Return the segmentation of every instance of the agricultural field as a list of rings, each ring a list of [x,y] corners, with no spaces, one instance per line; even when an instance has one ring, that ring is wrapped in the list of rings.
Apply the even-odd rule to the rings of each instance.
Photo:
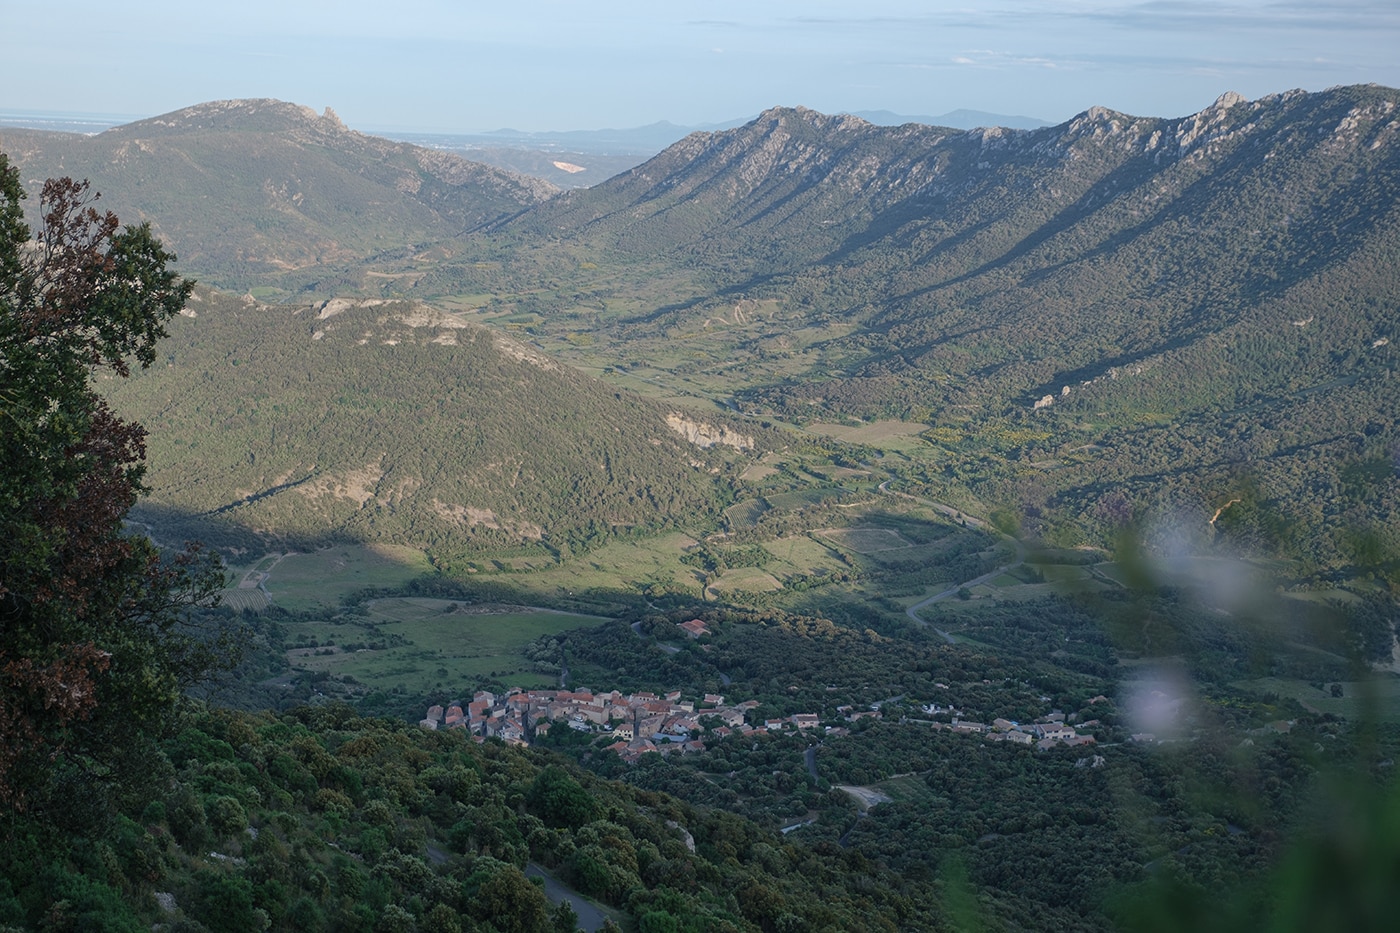
[[[235,587],[226,589],[220,593],[220,605],[237,612],[250,611],[257,613],[264,611],[270,604],[268,598],[260,589],[254,588]]]
[[[1375,674],[1363,680],[1338,682],[1342,696],[1333,696],[1332,683],[1314,684],[1301,679],[1270,677],[1238,682],[1237,686],[1259,694],[1271,694],[1299,701],[1305,709],[1321,714],[1331,714],[1352,721],[1365,721],[1395,723],[1400,722],[1400,676],[1390,672]]]
[[[795,535],[764,542],[763,546],[778,562],[768,566],[769,571],[778,574],[811,575],[835,572],[844,566],[836,557],[831,548],[808,535]]]
[[[395,588],[433,570],[423,553],[411,548],[385,545],[339,545],[307,553],[291,553],[282,555],[261,572],[265,573],[264,588],[273,603],[292,611],[337,607],[344,597],[368,588]]]
[[[678,589],[699,594],[702,581],[694,569],[681,561],[682,556],[698,544],[698,539],[683,533],[668,533],[636,541],[616,540],[562,563],[523,574],[496,575],[482,574],[478,578],[498,579],[519,588],[524,594],[537,593],[544,597],[566,596],[591,591],[635,592],[654,586],[666,589]]]
[[[937,799],[926,782],[923,774],[906,774],[892,777],[869,786],[873,790],[883,795],[893,802],[916,804],[927,806]]]
[[[768,506],[762,499],[749,499],[737,503],[725,510],[724,515],[731,528],[745,528],[753,526],[763,514],[769,510]]]
[[[740,475],[740,479],[746,482],[758,483],[778,473],[777,458],[770,453],[765,455],[757,462],[747,467]]]
[[[756,568],[736,568],[724,571],[715,582],[710,585],[709,590],[723,596],[736,595],[744,593],[753,593],[777,591],[783,588],[782,583],[769,573]]]
[[[821,530],[816,534],[831,540],[844,547],[864,555],[869,555],[884,551],[912,548],[913,544],[904,538],[894,529],[863,526]]]
[[[806,426],[807,432],[834,438],[847,443],[860,444],[906,454],[913,452],[930,450],[930,446],[920,435],[931,427],[922,423],[885,420],[851,425],[822,422],[813,423]]]
[[[373,600],[365,604],[366,615],[344,624],[288,623],[288,643],[316,642],[288,650],[288,660],[294,669],[351,679],[369,688],[423,696],[458,689],[469,693],[473,685],[497,677],[522,686],[545,686],[558,681],[558,673],[541,671],[522,653],[525,646],[540,636],[598,624],[601,618],[554,611],[513,607],[486,608],[452,600],[398,597]]]

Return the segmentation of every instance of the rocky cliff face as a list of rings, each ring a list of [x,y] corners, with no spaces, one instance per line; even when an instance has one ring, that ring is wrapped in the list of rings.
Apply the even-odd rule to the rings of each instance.
[[[677,413],[667,414],[666,422],[669,427],[691,444],[703,448],[710,448],[716,446],[727,446],[742,451],[748,451],[754,449],[754,438],[724,426],[698,421]]]

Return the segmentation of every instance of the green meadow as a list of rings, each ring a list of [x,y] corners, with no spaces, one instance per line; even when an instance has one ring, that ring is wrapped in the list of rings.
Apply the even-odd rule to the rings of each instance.
[[[1280,697],[1297,700],[1308,710],[1321,714],[1330,714],[1350,720],[1395,723],[1400,722],[1400,677],[1391,672],[1379,672],[1363,680],[1341,681],[1342,697],[1333,697],[1330,684],[1322,684],[1322,689],[1306,680],[1271,677],[1239,682],[1237,686],[1262,694],[1275,694]]]
[[[267,555],[250,566],[230,568],[239,580],[245,580],[248,573],[265,573],[263,586],[274,605],[292,611],[334,608],[346,597],[368,588],[397,588],[433,570],[423,552],[412,548],[388,545],[363,545],[347,544],[320,549],[314,552]]]
[[[365,615],[343,624],[305,623],[288,625],[289,643],[310,640],[318,643],[288,650],[288,659],[293,668],[362,684],[368,688],[425,696],[459,689],[465,693],[485,680],[498,679],[518,686],[545,686],[559,681],[557,673],[541,671],[523,653],[524,647],[538,637],[599,623],[600,618],[546,610],[507,608],[487,609],[452,600],[395,597],[368,601]]]

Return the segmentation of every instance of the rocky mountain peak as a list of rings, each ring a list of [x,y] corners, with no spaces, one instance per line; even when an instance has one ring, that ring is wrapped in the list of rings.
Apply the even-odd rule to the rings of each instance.
[[[1247,99],[1242,95],[1234,91],[1227,91],[1219,96],[1212,106],[1214,109],[1223,110],[1227,110],[1239,104],[1246,103]]]
[[[312,108],[275,99],[229,99],[202,103],[108,130],[112,134],[141,136],[178,135],[187,133],[226,130],[281,131],[307,131],[324,134],[342,134],[351,132],[330,107],[318,115]]]

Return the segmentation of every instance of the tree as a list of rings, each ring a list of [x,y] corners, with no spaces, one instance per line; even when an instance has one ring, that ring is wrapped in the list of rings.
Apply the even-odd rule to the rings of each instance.
[[[557,828],[567,827],[576,829],[595,819],[597,814],[597,805],[589,793],[563,769],[556,765],[549,765],[541,771],[531,785],[525,797],[526,805],[549,826]]]
[[[145,432],[139,425],[119,419],[91,387],[99,369],[124,378],[133,363],[148,367],[167,320],[183,307],[194,286],[166,268],[174,260],[145,225],[121,228],[114,214],[98,212],[86,181],[49,180],[42,189],[40,231],[32,238],[23,217],[18,173],[0,153],[0,485],[0,800],[17,807],[35,804],[35,791],[51,786],[54,774],[110,777],[119,758],[149,744],[139,741],[158,727],[185,685],[209,666],[215,655],[185,627],[185,609],[208,600],[223,580],[211,558],[193,547],[169,560],[146,538],[125,533],[123,518],[140,493]]]

